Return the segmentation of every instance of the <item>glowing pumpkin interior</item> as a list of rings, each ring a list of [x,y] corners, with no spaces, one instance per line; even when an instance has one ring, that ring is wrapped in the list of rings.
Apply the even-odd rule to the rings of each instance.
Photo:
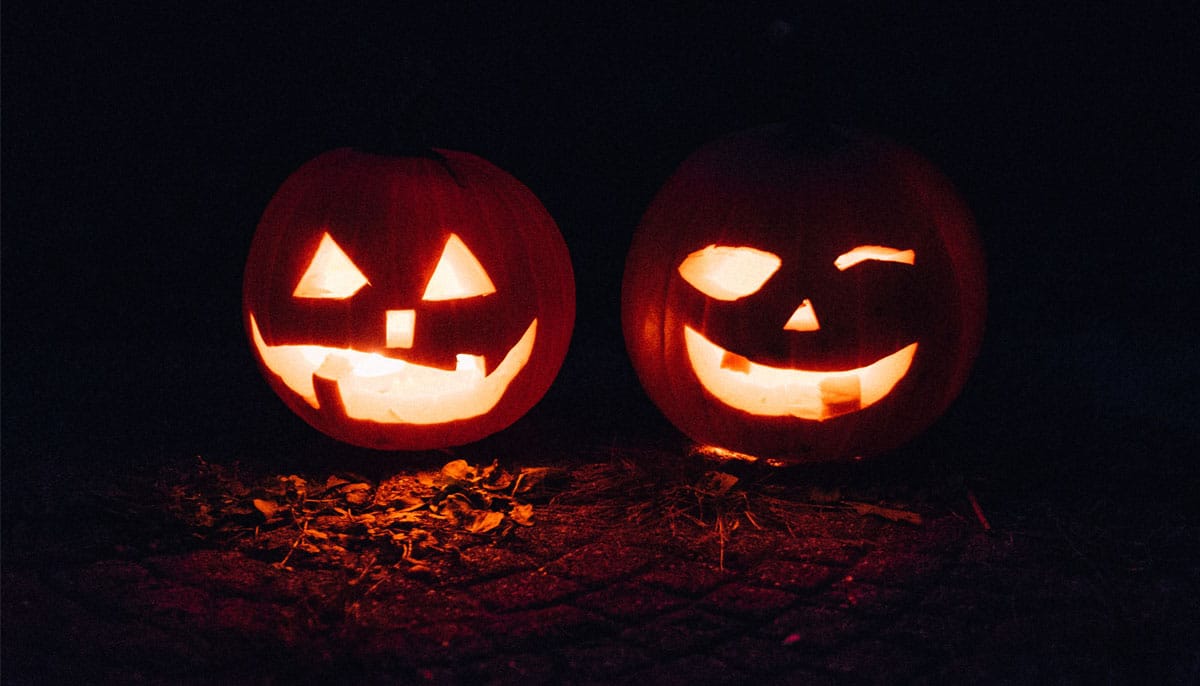
[[[684,337],[688,361],[699,382],[708,393],[724,404],[752,415],[772,417],[790,416],[806,420],[822,421],[867,408],[885,397],[908,372],[918,346],[917,340],[867,365],[834,371],[774,366],[757,363],[710,340],[694,327],[684,325]],[[710,245],[688,255],[678,267],[678,273],[690,285],[708,297],[724,301],[735,301],[757,293],[781,267],[782,259],[777,255],[751,247]],[[875,245],[860,245],[839,255],[833,264],[841,272],[870,260],[910,266],[915,264],[915,251]],[[784,325],[783,330],[801,333],[819,331],[820,324],[816,306],[807,298],[800,303]]]
[[[265,366],[316,410],[328,403],[339,404],[349,418],[386,423],[438,424],[479,416],[492,410],[530,359],[537,333],[537,318],[531,320],[521,336],[489,374],[482,355],[457,354],[455,369],[446,369],[418,364],[375,351],[307,344],[267,345],[253,313],[249,317],[252,340]],[[484,297],[497,291],[485,268],[458,235],[450,234],[424,289],[422,301],[441,301]],[[298,299],[350,299],[371,281],[326,231],[291,296]],[[415,309],[383,310],[379,324],[384,331],[387,349],[410,349],[421,332]]]

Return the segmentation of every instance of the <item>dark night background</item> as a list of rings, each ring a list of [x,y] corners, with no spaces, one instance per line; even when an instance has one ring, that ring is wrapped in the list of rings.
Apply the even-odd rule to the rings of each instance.
[[[332,3],[129,3],[122,6],[8,2],[3,12],[3,436],[5,501],[26,475],[76,461],[125,468],[189,454],[287,463],[300,453],[396,463],[396,457],[339,447],[291,415],[258,375],[241,327],[241,270],[257,220],[276,187],[300,164],[325,150],[387,138],[474,152],[510,172],[535,192],[556,219],[573,254],[579,297],[575,338],[564,369],[551,393],[513,429],[468,451],[544,450],[680,439],[644,398],[626,361],[618,320],[622,261],[638,219],[661,183],[690,151],[721,134],[791,117],[805,103],[816,103],[840,123],[882,133],[920,150],[954,180],[976,215],[989,259],[990,317],[984,352],[961,400],[921,444],[954,450],[964,459],[990,459],[1062,475],[1091,472],[1095,452],[1116,441],[1136,442],[1147,461],[1166,460],[1169,474],[1195,474],[1186,450],[1200,433],[1195,288],[1198,217],[1196,40],[1200,23],[1187,3],[1155,11],[1057,3],[1024,10],[966,5],[901,9],[699,2],[682,7],[642,3],[387,3],[382,9]]]
[[[573,254],[579,309],[570,352],[554,387],[530,413],[502,433],[452,452],[474,464],[597,466],[588,462],[677,462],[685,442],[646,398],[629,366],[619,326],[621,272],[638,218],[669,174],[693,149],[723,134],[819,111],[840,124],[885,135],[915,148],[946,172],[974,211],[989,262],[989,317],[983,350],[963,394],[942,420],[893,456],[849,465],[772,471],[799,500],[858,482],[862,500],[911,503],[937,516],[888,543],[898,525],[839,511],[841,520],[872,519],[873,553],[829,568],[832,582],[806,602],[836,606],[862,562],[882,559],[885,581],[953,591],[948,605],[878,601],[898,622],[932,612],[934,642],[967,633],[981,675],[1072,674],[1086,667],[1116,683],[1145,669],[1195,680],[1200,567],[1200,346],[1196,345],[1200,206],[1200,12],[1184,1],[1153,9],[1095,3],[888,5],[821,3],[238,2],[85,4],[44,1],[5,3],[2,14],[0,400],[7,682],[72,673],[72,656],[93,655],[98,673],[204,678],[194,666],[207,655],[226,670],[320,667],[298,683],[355,680],[338,661],[362,646],[329,648],[359,629],[342,615],[345,584],[311,599],[315,649],[279,641],[310,615],[288,620],[292,596],[242,591],[326,579],[324,569],[303,570],[261,587],[268,563],[213,544],[146,562],[160,541],[200,545],[154,495],[177,479],[236,463],[260,474],[345,474],[373,482],[449,461],[445,453],[380,453],[338,444],[302,423],[272,392],[256,368],[241,322],[242,269],[260,216],[277,187],[302,163],[331,148],[387,142],[465,150],[491,161],[529,186],[555,218]],[[260,602],[269,627],[233,634],[176,610],[200,591],[211,601],[246,601],[234,620],[256,621]],[[537,505],[559,519],[523,531],[556,544],[529,558],[530,568],[579,552],[565,533],[589,526]],[[671,561],[641,524],[602,555],[620,562],[632,551]],[[544,650],[564,624],[529,622],[520,650]],[[909,548],[926,541],[935,564],[927,574],[905,569]],[[234,571],[213,581],[200,560],[229,560]],[[621,508],[662,484],[647,480],[620,500]],[[890,676],[892,637],[872,665]],[[940,662],[944,654],[919,634],[918,652]],[[388,622],[409,610],[380,595]],[[971,516],[976,492],[995,527]],[[507,632],[516,613],[482,615]],[[451,653],[460,674],[489,673]],[[816,536],[840,536],[822,511]],[[475,547],[502,561],[510,549],[485,543]],[[858,640],[830,620],[813,628]],[[473,599],[478,583],[448,595]],[[674,677],[705,673],[706,661]],[[954,674],[955,661],[929,673]],[[461,620],[456,608],[437,627]],[[764,656],[780,656],[775,636]]]

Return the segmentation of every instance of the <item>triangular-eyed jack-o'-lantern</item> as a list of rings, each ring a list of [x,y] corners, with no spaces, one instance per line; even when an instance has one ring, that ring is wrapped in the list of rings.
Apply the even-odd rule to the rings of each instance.
[[[530,191],[510,175],[476,156],[442,149],[423,156],[395,157],[341,149],[318,156],[290,175],[269,203],[254,236],[244,275],[243,314],[251,344],[265,378],[287,405],[312,426],[339,440],[370,448],[416,450],[457,445],[477,440],[505,428],[529,410],[545,394],[564,360],[574,322],[574,280],[568,251],[553,220]]]
[[[686,159],[658,193],[642,219],[627,258],[622,291],[622,321],[628,352],[646,392],[675,426],[700,443],[790,463],[824,461],[883,453],[916,436],[945,411],[964,383],[981,341],[986,301],[984,260],[969,212],[942,175],[918,155],[888,141],[832,129],[814,135],[784,124],[731,135],[704,146]]]

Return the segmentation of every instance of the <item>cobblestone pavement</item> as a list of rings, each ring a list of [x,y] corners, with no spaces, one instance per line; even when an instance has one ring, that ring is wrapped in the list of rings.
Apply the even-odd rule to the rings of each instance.
[[[367,587],[342,570],[282,568],[222,545],[142,546],[115,541],[80,541],[68,533],[15,533],[3,574],[3,674],[5,683],[523,684],[1194,683],[1200,675],[1195,571],[1129,573],[1125,557],[1088,550],[1086,537],[1023,521],[1019,511],[992,508],[993,531],[986,532],[968,507],[926,506],[922,524],[896,522],[843,509],[797,508],[787,528],[742,526],[722,537],[712,529],[665,517],[632,520],[614,515],[613,502],[539,505],[535,523],[498,540],[482,539],[443,564],[418,574],[396,572]]]

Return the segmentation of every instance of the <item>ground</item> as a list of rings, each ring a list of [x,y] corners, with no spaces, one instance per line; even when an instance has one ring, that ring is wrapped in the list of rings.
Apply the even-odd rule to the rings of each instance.
[[[105,478],[96,469],[46,470],[5,521],[3,585],[3,675],[5,683],[487,683],[502,684],[979,683],[1194,683],[1200,677],[1195,520],[1167,500],[1147,498],[1141,507],[1060,481],[1058,492],[1024,487],[996,472],[953,469],[914,451],[875,465],[788,469],[719,462],[686,452],[612,451],[531,465],[438,464],[445,456],[367,476],[336,471],[283,474],[258,466],[183,457],[159,468]],[[1137,474],[1127,470],[1117,496],[1138,488]]]

